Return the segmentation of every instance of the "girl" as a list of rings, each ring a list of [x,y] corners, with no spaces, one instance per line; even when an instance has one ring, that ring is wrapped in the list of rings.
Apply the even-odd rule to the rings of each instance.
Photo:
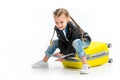
[[[88,73],[89,71],[89,65],[87,63],[86,57],[83,49],[89,46],[89,45],[91,41],[91,39],[89,35],[80,28],[80,27],[70,15],[68,11],[67,10],[63,8],[58,8],[60,9],[56,9],[53,13],[53,15],[55,23],[54,32],[55,32],[56,31],[58,39],[59,40],[53,40],[53,42],[51,38],[51,45],[49,46],[48,47],[46,51],[45,50],[45,55],[43,59],[40,61],[36,63],[31,67],[36,68],[43,68],[48,67],[48,63],[47,62],[48,60],[52,55],[57,56],[61,56],[66,55],[72,53],[78,53],[79,58],[81,58],[83,65],[81,71],[81,73]],[[58,47],[60,50],[60,52],[58,52],[54,54],[53,54]],[[64,60],[63,58],[59,58],[55,61],[60,61]],[[53,32],[53,34],[52,39],[54,35],[54,34]]]

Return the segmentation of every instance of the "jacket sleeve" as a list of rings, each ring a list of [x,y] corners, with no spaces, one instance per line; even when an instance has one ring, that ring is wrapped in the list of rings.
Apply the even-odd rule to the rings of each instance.
[[[85,41],[88,40],[88,41],[92,41],[91,37],[89,35],[87,32],[84,32],[83,37]]]
[[[76,39],[81,39],[82,37],[82,35],[78,28],[75,28],[72,33],[72,41],[74,41]],[[85,32],[84,31],[83,36],[84,41],[91,41],[91,38],[87,32]]]
[[[78,28],[75,28],[74,30],[73,28],[72,35],[71,41],[74,41],[76,39],[81,39],[81,34]]]

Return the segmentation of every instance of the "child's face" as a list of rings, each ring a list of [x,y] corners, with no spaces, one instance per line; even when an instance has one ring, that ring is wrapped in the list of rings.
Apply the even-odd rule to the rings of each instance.
[[[69,20],[68,17],[66,17],[63,13],[62,15],[58,17],[56,15],[54,18],[56,27],[60,30],[64,30],[65,29],[67,24]]]

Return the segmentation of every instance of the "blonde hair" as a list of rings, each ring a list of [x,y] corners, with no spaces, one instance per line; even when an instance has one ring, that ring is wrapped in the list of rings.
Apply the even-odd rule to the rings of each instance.
[[[62,15],[63,14],[67,17],[69,17],[70,16],[68,11],[64,8],[60,8],[56,9],[53,13],[53,16],[57,16],[58,17]]]
[[[67,17],[71,19],[79,29],[82,35],[82,37],[81,35],[82,41],[84,41],[83,37],[83,33],[84,31],[82,29],[73,18],[72,18],[67,10],[68,9],[63,8],[60,8],[56,9],[53,13],[54,18],[55,17],[59,17],[63,14]],[[55,32],[55,29],[52,36],[52,37],[50,41],[50,44],[52,44],[52,40]]]

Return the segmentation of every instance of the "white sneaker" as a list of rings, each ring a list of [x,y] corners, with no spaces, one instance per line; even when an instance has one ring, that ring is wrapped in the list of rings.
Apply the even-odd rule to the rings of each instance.
[[[88,74],[90,70],[90,66],[87,64],[83,64],[82,68],[80,72],[82,74]]]
[[[40,61],[32,65],[33,68],[48,68],[48,63],[43,61]]]

